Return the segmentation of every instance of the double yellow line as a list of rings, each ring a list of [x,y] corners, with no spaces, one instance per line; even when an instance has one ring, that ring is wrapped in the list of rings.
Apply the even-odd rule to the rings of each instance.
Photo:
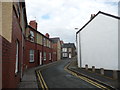
[[[105,90],[110,90],[110,89],[92,80],[84,76],[79,75],[74,72],[72,72],[72,71],[67,69],[70,64],[70,62],[68,65],[64,67],[64,70],[73,75],[91,84],[97,87],[98,88]]]
[[[38,71],[36,71],[39,81],[41,85],[41,88],[44,90],[48,90],[48,87],[43,78],[40,70]]]

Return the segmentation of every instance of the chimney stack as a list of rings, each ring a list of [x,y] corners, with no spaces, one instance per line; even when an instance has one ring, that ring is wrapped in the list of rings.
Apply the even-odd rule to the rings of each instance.
[[[91,14],[90,20],[91,19],[95,17],[95,14]]]
[[[50,37],[50,36],[47,32],[45,36],[48,38]]]
[[[36,20],[33,20],[29,22],[29,25],[36,30],[37,30],[37,24]]]

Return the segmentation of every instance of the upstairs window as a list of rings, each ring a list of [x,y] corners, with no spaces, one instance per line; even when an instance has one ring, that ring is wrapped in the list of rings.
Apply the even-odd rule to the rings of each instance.
[[[32,31],[30,31],[30,41],[33,42],[34,42],[34,32]]]
[[[67,48],[63,48],[62,50],[63,52],[67,52]]]
[[[46,38],[43,38],[43,43],[45,47],[46,45]]]
[[[19,19],[20,16],[20,2],[18,2],[17,5],[17,13]]]

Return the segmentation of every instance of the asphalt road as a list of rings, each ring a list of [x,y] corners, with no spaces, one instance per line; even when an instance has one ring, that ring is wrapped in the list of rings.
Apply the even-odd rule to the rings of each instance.
[[[70,74],[64,70],[64,67],[68,64],[69,60],[65,59],[67,60],[63,60],[50,66],[49,67],[42,70],[41,72],[45,82],[47,84],[48,88],[96,88],[96,87],[78,78],[77,77]]]

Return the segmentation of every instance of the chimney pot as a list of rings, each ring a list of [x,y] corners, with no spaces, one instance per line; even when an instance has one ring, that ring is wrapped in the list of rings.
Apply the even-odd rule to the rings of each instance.
[[[47,32],[45,36],[48,38],[50,37],[50,36]]]
[[[29,22],[29,25],[36,30],[37,30],[37,24],[36,20],[33,20]]]

